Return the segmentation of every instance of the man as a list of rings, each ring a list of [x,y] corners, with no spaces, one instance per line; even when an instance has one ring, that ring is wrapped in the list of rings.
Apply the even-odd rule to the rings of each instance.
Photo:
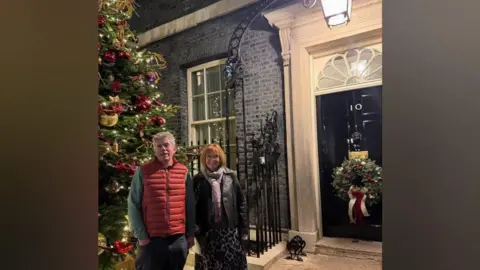
[[[138,240],[138,249],[136,263],[136,270],[182,270],[186,262],[189,248],[193,247],[195,224],[195,201],[193,187],[187,168],[174,159],[176,148],[175,140],[172,134],[168,132],[162,132],[154,135],[153,140],[155,155],[153,161],[139,167],[133,176],[128,201],[128,213],[131,229],[134,235]]]

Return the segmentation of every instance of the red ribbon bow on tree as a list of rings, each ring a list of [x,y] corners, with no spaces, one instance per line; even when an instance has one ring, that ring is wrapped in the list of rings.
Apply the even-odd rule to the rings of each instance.
[[[137,165],[131,165],[124,162],[121,162],[117,161],[114,166],[117,172],[122,173],[126,173],[131,176],[135,173],[135,166]]]

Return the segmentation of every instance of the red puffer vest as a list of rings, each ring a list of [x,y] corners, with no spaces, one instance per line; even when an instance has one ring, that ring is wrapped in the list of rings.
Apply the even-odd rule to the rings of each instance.
[[[185,204],[186,194],[185,181],[188,170],[185,166],[179,163],[175,159],[172,166],[165,168],[156,158],[154,161],[141,166],[143,174],[143,196],[142,201],[144,221],[147,231],[150,237],[164,237],[166,236],[185,233]]]

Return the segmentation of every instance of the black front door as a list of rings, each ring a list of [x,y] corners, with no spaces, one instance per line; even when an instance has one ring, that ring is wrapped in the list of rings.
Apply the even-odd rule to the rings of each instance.
[[[331,184],[333,179],[332,174],[334,168],[340,165],[348,155],[349,151],[368,151],[369,158],[376,161],[377,165],[382,166],[382,107],[381,92],[382,86],[378,86],[318,96],[316,99],[318,146],[320,173],[321,200],[323,229],[323,235],[329,237],[349,237],[367,240],[381,241],[381,204],[369,209],[370,216],[366,227],[360,228],[349,224],[348,211],[348,202],[339,199],[335,194]]]

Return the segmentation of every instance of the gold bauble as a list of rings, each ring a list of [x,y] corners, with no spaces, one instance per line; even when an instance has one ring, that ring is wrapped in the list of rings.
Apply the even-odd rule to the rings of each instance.
[[[118,153],[119,149],[119,145],[116,140],[115,140],[112,146],[112,150],[116,153]]]
[[[103,114],[101,115],[100,116],[100,123],[104,126],[108,127],[112,127],[116,125],[117,124],[119,119],[118,118],[118,114],[111,115]]]

